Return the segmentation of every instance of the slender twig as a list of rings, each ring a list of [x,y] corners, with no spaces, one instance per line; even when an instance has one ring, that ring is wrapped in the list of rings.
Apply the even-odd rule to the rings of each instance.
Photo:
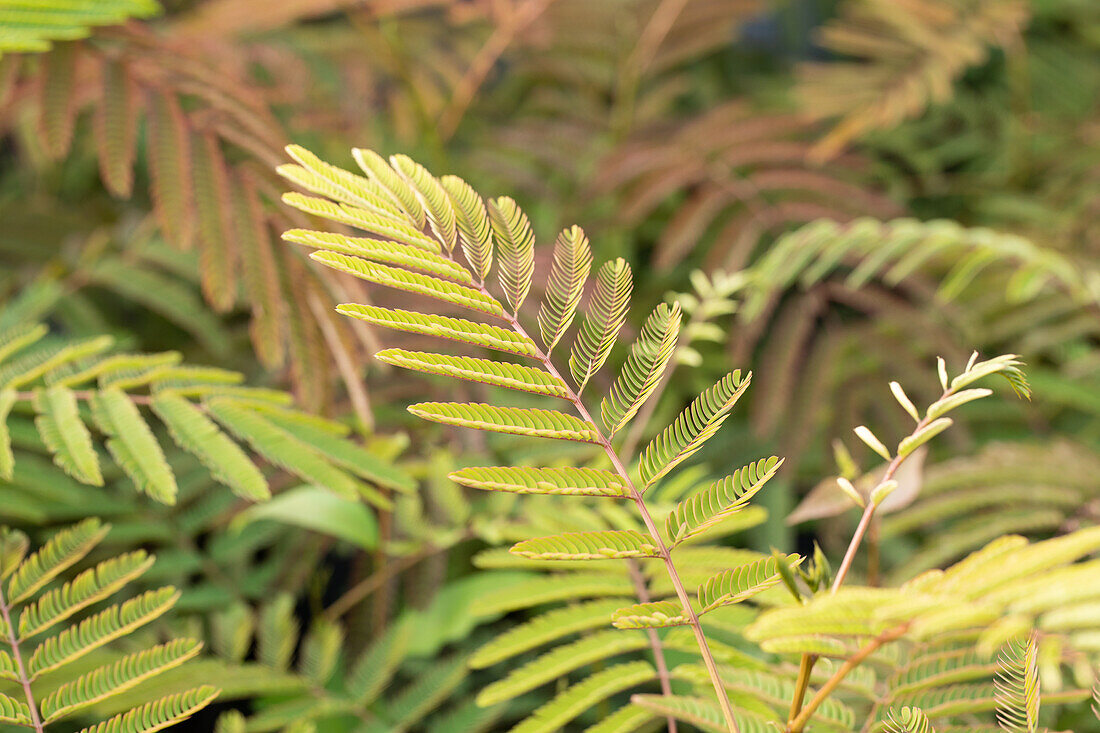
[[[788,724],[785,733],[801,733],[809,719],[816,710],[840,684],[846,676],[867,658],[885,644],[901,637],[909,629],[909,623],[905,623],[883,632],[869,642],[851,657],[847,659],[818,691],[796,718]]]
[[[12,650],[12,659],[15,665],[24,693],[31,716],[32,726],[37,733],[43,733],[44,725],[39,714],[38,709],[31,687],[30,678],[26,671],[16,633],[16,628],[11,616],[10,607],[0,588],[0,617],[3,621],[7,630],[7,640]]]
[[[817,655],[803,654],[800,663],[799,675],[796,683],[796,687],[791,706],[788,720],[792,721],[798,717],[802,707],[806,692],[808,688],[812,671],[817,659]]]

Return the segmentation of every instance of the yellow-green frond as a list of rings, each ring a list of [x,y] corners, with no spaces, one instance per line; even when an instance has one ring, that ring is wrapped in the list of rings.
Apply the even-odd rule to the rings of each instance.
[[[884,733],[936,733],[928,718],[920,708],[904,706],[898,709],[890,709],[887,713],[884,723]]]
[[[458,238],[467,262],[481,282],[485,282],[492,268],[493,260],[493,235],[488,213],[484,202],[468,183],[456,176],[448,175],[441,178],[440,183],[448,194],[455,211]]]
[[[214,701],[220,693],[219,689],[206,685],[175,694],[166,696],[115,716],[96,725],[82,729],[81,733],[148,733],[172,726],[188,718]]]
[[[426,220],[424,211],[415,192],[397,172],[393,170],[384,158],[375,152],[370,150],[356,148],[352,150],[354,158],[362,170],[386,192],[394,202],[402,208],[412,224],[419,228],[424,226]]]
[[[3,693],[0,693],[0,722],[29,726],[32,724],[30,709],[25,702],[20,701]]]
[[[702,614],[719,607],[741,602],[777,584],[782,580],[776,558],[766,557],[716,574],[704,582],[698,589],[698,597]],[[802,558],[796,555],[788,555],[786,559],[789,566],[800,564]]]
[[[568,387],[561,379],[542,369],[484,359],[423,352],[415,352],[392,348],[375,353],[375,358],[390,364],[412,370],[492,385],[535,394],[564,398],[568,397]]]
[[[40,549],[25,559],[13,573],[8,584],[7,601],[13,604],[24,601],[62,572],[81,559],[106,536],[110,529],[110,525],[104,525],[99,519],[89,518],[73,526],[55,533]]]
[[[563,231],[556,240],[552,266],[545,295],[538,316],[539,331],[549,354],[571,325],[584,290],[593,260],[588,239],[580,227],[574,226]]]
[[[288,145],[285,150],[299,165],[283,165],[276,169],[279,174],[308,190],[326,197],[400,220],[408,216],[387,192],[380,191],[376,182],[323,161],[310,151],[298,145]]]
[[[117,463],[126,473],[140,490],[158,501],[168,504],[175,504],[177,489],[175,477],[158,442],[133,401],[118,388],[109,388],[98,391],[91,403],[93,417],[97,426],[108,438],[106,445]]]
[[[742,378],[740,369],[728,374],[694,400],[674,421],[644,449],[639,460],[639,472],[644,486],[648,487],[696,452],[719,428],[734,405],[747,388],[751,379],[751,372]]]
[[[532,357],[537,354],[537,346],[530,338],[500,327],[461,319],[396,309],[387,309],[369,305],[343,304],[336,308],[340,313],[363,320],[374,325],[412,333],[436,336],[486,348]]]
[[[282,201],[288,205],[309,214],[347,225],[409,246],[422,248],[430,252],[439,253],[443,250],[440,243],[408,223],[364,209],[346,204],[338,204],[322,198],[291,192],[283,194]]]
[[[599,469],[567,467],[559,468],[540,468],[521,466],[517,467],[471,467],[458,470],[449,474],[449,478],[464,486],[485,490],[527,494],[548,494],[578,496],[599,496],[621,498],[629,497],[629,489],[617,473]]]
[[[666,532],[669,540],[674,546],[703,533],[707,530],[745,508],[750,500],[775,474],[783,463],[782,459],[773,456],[766,459],[761,459],[741,468],[678,504],[666,519]]]
[[[617,609],[612,616],[611,622],[616,628],[625,629],[659,628],[686,625],[690,623],[690,619],[681,604],[677,601],[656,601],[644,603],[635,604]]]
[[[596,285],[586,310],[584,320],[571,351],[569,367],[580,392],[588,381],[603,365],[609,355],[626,316],[633,284],[631,268],[621,257],[604,264],[598,271]]]
[[[531,559],[542,560],[577,560],[620,559],[659,556],[658,549],[651,538],[640,532],[632,530],[606,530],[608,531],[575,532],[527,540],[516,544],[509,550],[514,554]]]
[[[301,229],[292,229],[281,234],[284,240],[321,250],[330,251],[371,260],[379,263],[397,266],[468,284],[473,281],[468,270],[454,261],[424,249],[395,242],[363,237],[356,237],[335,233]]]
[[[1034,636],[1012,640],[1002,648],[998,660],[999,668],[994,682],[996,690],[997,720],[1001,727],[1009,733],[1037,733],[1040,704],[1040,682],[1038,656],[1038,649]]]
[[[534,234],[527,216],[510,197],[500,197],[489,202],[489,212],[498,261],[498,277],[511,311],[517,314],[529,291],[534,269]]]
[[[599,442],[599,436],[589,423],[572,416],[557,411],[532,408],[506,408],[480,403],[449,403],[430,402],[414,404],[408,407],[409,412],[424,419],[443,424],[502,433],[594,443]]]
[[[64,387],[56,386],[35,391],[34,406],[38,416],[34,420],[40,436],[52,455],[55,463],[67,473],[83,483],[102,486],[103,480],[98,458],[93,445],[91,436],[80,414],[76,397],[72,391]]]
[[[457,241],[456,215],[449,196],[440,183],[427,169],[407,156],[398,154],[390,157],[391,165],[417,193],[428,223],[433,233],[444,245],[449,253],[453,250]]]
[[[0,391],[0,480],[11,481],[14,474],[14,454],[12,448],[11,435],[7,423],[9,415],[17,400],[17,394],[15,390],[5,389]]]
[[[561,729],[583,712],[615,694],[652,680],[656,678],[656,672],[648,662],[638,661],[612,666],[594,674],[564,690],[550,701],[539,708],[530,716],[512,729],[512,733],[552,733]]]
[[[681,309],[678,303],[671,306],[660,304],[645,322],[639,337],[632,346],[627,359],[607,398],[602,401],[601,410],[604,423],[612,436],[633,417],[657,387],[677,344],[681,319]]]

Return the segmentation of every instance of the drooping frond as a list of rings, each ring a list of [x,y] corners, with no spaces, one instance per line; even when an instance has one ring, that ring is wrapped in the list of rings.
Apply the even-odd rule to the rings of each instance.
[[[393,155],[390,160],[393,167],[408,183],[416,191],[430,227],[435,236],[442,242],[448,252],[452,252],[457,242],[456,215],[449,196],[438,180],[422,166],[405,155]]]
[[[889,709],[885,722],[885,733],[935,733],[935,730],[922,710],[918,708],[905,706],[898,709]]]
[[[673,422],[644,449],[639,458],[639,472],[643,485],[647,488],[700,449],[705,442],[717,431],[734,405],[750,384],[751,372],[742,378],[740,369],[728,374],[694,400]]]
[[[467,262],[482,283],[486,281],[493,265],[493,236],[489,215],[483,200],[466,181],[451,174],[440,178],[440,183],[450,197],[456,216],[458,239]]]
[[[574,343],[569,360],[569,367],[580,392],[595,373],[603,366],[614,344],[627,312],[633,285],[631,268],[624,259],[618,258],[604,264],[598,271],[596,286],[586,310],[583,323]]]
[[[462,485],[477,489],[525,494],[547,494],[577,496],[596,496],[626,498],[630,496],[628,487],[617,473],[599,469],[566,467],[560,468],[538,468],[519,466],[515,467],[470,467],[449,473],[448,478]]]
[[[666,518],[666,533],[670,543],[674,546],[703,533],[712,527],[744,509],[748,503],[775,474],[783,463],[783,459],[773,456],[752,463],[737,470],[732,474],[714,483],[702,491],[680,502]]]
[[[115,716],[96,725],[85,728],[80,733],[150,733],[179,723],[210,704],[219,696],[220,690],[207,684],[187,691],[167,696]]]
[[[368,305],[344,304],[337,307],[339,312],[375,325],[412,333],[436,336],[469,344],[531,357],[537,353],[537,345],[528,337],[500,327],[461,319],[396,309],[389,309]]]
[[[723,606],[741,602],[779,583],[781,578],[775,557],[766,557],[741,566],[720,572],[707,580],[697,589],[702,614]],[[788,555],[786,559],[788,566],[796,565],[803,559],[796,555]]]
[[[178,639],[170,642],[128,655],[114,663],[97,668],[60,687],[46,696],[41,703],[44,722],[49,723],[67,716],[110,697],[122,693],[163,672],[176,667],[198,655],[203,644],[195,639]]]
[[[503,315],[503,308],[496,299],[479,290],[428,275],[411,272],[332,251],[318,251],[311,254],[311,259],[331,268],[377,284],[436,299],[460,307],[495,316]]]
[[[612,623],[616,628],[625,629],[657,628],[686,625],[690,623],[690,619],[685,612],[683,606],[673,601],[656,601],[637,604],[617,609],[612,616]]]
[[[59,386],[36,391],[34,405],[38,414],[35,423],[42,440],[53,456],[54,462],[66,472],[82,482],[102,486],[103,480],[98,458],[94,449],[91,436],[79,413],[77,400],[71,389]]]
[[[620,559],[659,556],[658,549],[647,534],[631,530],[607,530],[609,531],[579,532],[527,540],[514,545],[509,552],[530,559],[543,560],[577,560]]]
[[[136,406],[126,394],[116,387],[99,391],[91,403],[93,416],[96,424],[104,434],[109,436],[106,445],[118,464],[133,481],[137,488],[163,503],[175,504],[177,489],[175,477],[158,442]]]
[[[407,409],[413,414],[424,419],[444,424],[502,433],[594,443],[599,442],[599,436],[590,424],[578,418],[557,411],[533,408],[508,408],[479,403],[446,403],[431,402],[410,405]]]
[[[999,668],[995,680],[998,724],[1009,733],[1035,733],[1038,729],[1038,720],[1040,705],[1040,684],[1038,658],[1038,648],[1033,635],[1026,638],[1012,640],[1002,648],[999,657]]]
[[[498,279],[513,314],[517,314],[529,291],[534,270],[534,234],[527,216],[512,198],[500,197],[489,202],[489,212],[498,261]]]
[[[591,269],[592,255],[587,236],[580,227],[574,226],[560,233],[555,243],[554,256],[545,296],[538,315],[539,328],[547,353],[551,353],[572,323]]]
[[[612,436],[631,420],[657,387],[675,350],[680,329],[681,311],[678,303],[671,306],[660,304],[645,322],[640,335],[633,345],[618,378],[611,388],[610,393],[601,403],[601,411],[604,423]]]
[[[372,238],[356,237],[335,233],[301,229],[292,229],[283,233],[282,239],[314,248],[363,258],[384,264],[398,266],[466,284],[473,282],[469,271],[454,261],[421,248]]]

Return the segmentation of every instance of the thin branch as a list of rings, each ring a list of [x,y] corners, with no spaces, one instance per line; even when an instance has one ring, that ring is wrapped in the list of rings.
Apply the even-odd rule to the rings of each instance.
[[[37,733],[43,733],[44,725],[39,714],[37,705],[31,688],[30,679],[26,671],[16,634],[16,628],[11,616],[10,608],[1,588],[0,591],[0,616],[6,627],[8,634],[7,640],[12,650],[12,656],[24,693],[31,716],[32,726]]]

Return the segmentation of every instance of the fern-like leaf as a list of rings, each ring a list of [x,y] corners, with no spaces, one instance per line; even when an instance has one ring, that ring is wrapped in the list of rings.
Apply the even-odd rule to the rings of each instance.
[[[681,604],[675,601],[657,601],[630,605],[616,610],[612,616],[612,623],[616,628],[625,629],[659,628],[686,625],[690,623],[690,619]]]
[[[438,254],[443,250],[440,243],[408,223],[364,209],[346,204],[337,204],[326,199],[292,192],[283,194],[282,199],[286,204],[307,213],[351,226],[411,247],[418,247],[427,251]]]
[[[423,227],[425,223],[425,213],[415,192],[406,182],[401,175],[394,171],[384,159],[374,151],[355,148],[352,152],[354,157],[360,168],[388,194],[392,200],[402,208],[411,222],[417,228]]]
[[[30,710],[26,703],[18,700],[0,692],[0,722],[28,726],[32,725],[31,715]]]
[[[486,348],[532,357],[537,354],[537,346],[530,338],[500,327],[473,322],[468,320],[402,310],[381,308],[375,306],[355,304],[341,304],[337,309],[340,313],[363,320],[374,325],[412,333],[435,336]]]
[[[179,723],[210,704],[219,696],[220,690],[211,686],[206,685],[164,697],[120,714],[98,724],[82,729],[81,733],[151,733]]]
[[[762,459],[743,467],[700,492],[681,502],[666,518],[666,533],[673,546],[699,535],[745,508],[750,500],[775,474],[783,462],[781,458],[773,457]]]
[[[61,686],[43,699],[40,706],[45,723],[50,723],[130,689],[159,674],[182,664],[197,655],[202,647],[202,643],[193,639],[179,639],[128,655],[116,662],[95,669]]]
[[[107,447],[118,464],[134,482],[138,489],[160,502],[173,505],[176,501],[177,487],[174,475],[158,442],[133,401],[117,387],[98,391],[91,402],[93,417],[100,430],[108,436]]]
[[[41,438],[53,456],[55,463],[67,473],[83,483],[102,486],[103,479],[99,463],[90,434],[80,415],[76,397],[72,391],[63,387],[56,386],[35,392],[34,406],[38,414],[35,423]]]
[[[510,197],[500,197],[489,202],[489,214],[499,263],[498,278],[513,314],[517,314],[529,291],[534,269],[534,234],[527,216]]]
[[[346,203],[398,221],[407,219],[407,214],[387,191],[379,190],[378,183],[325,162],[306,149],[296,145],[289,145],[284,149],[299,165],[283,165],[276,169],[279,174],[305,189],[340,202]]]
[[[604,264],[597,273],[596,285],[590,302],[587,307],[583,323],[572,348],[569,363],[570,371],[581,392],[589,380],[603,365],[609,355],[626,316],[632,290],[632,272],[625,260],[618,258]]]
[[[12,574],[7,588],[7,601],[12,604],[24,601],[62,572],[87,555],[109,532],[110,526],[95,518],[90,518],[56,533],[37,551],[25,559]]]
[[[485,282],[492,268],[493,260],[493,238],[492,229],[485,203],[467,182],[455,176],[443,176],[439,181],[450,197],[455,211],[458,237],[465,258],[481,283]]]
[[[443,424],[502,433],[594,443],[599,442],[599,436],[589,423],[572,416],[557,411],[532,408],[508,408],[479,403],[449,403],[430,402],[411,405],[407,408],[409,412],[424,419]]]
[[[342,234],[301,229],[292,229],[283,233],[282,238],[287,241],[318,249],[363,258],[384,264],[393,265],[467,284],[473,282],[469,271],[456,262],[420,248],[394,242],[362,237],[353,237]]]
[[[560,233],[555,245],[553,262],[545,296],[538,315],[539,328],[547,353],[551,352],[571,325],[584,290],[592,263],[592,255],[588,240],[581,227],[574,226]]]
[[[638,338],[633,345],[621,372],[601,406],[603,421],[612,436],[630,421],[657,387],[675,350],[679,333],[681,318],[680,304],[671,305],[661,304],[647,319]]]
[[[530,393],[561,398],[568,398],[568,387],[561,379],[542,369],[484,359],[423,352],[415,352],[392,348],[375,353],[375,358],[390,364],[412,370],[487,384]]]
[[[694,400],[674,421],[644,449],[639,460],[639,471],[643,484],[647,488],[700,449],[705,442],[717,431],[734,405],[747,388],[751,380],[751,373],[742,378],[740,369],[728,374]]]
[[[651,538],[640,532],[632,530],[610,530],[602,531],[569,533],[523,541],[513,546],[510,551],[514,554],[531,559],[542,560],[579,560],[618,559],[648,557],[658,557],[659,553]]]
[[[599,496],[621,498],[629,497],[629,489],[618,474],[600,469],[566,467],[561,468],[507,467],[469,467],[450,473],[449,478],[464,486],[477,489],[525,494],[548,494],[578,496]]]
[[[153,397],[152,409],[167,427],[172,438],[179,447],[193,454],[210,470],[213,477],[227,486],[236,494],[246,499],[257,500],[269,498],[271,494],[266,480],[261,472],[238,445],[228,437],[201,411],[184,398],[170,392],[160,392]]]
[[[1040,687],[1037,645],[1033,636],[1009,642],[1001,651],[999,658],[999,668],[995,681],[998,724],[1009,733],[1035,733],[1038,729],[1038,719],[1040,704]]]
[[[656,678],[656,673],[648,662],[637,661],[609,667],[566,689],[550,701],[536,710],[533,714],[512,729],[512,733],[550,733],[559,730],[587,709],[616,693]]]
[[[447,252],[452,252],[457,242],[456,215],[449,196],[438,180],[422,166],[405,155],[393,155],[390,160],[393,167],[417,193],[426,215],[427,221],[433,233],[445,245]]]
[[[702,614],[719,607],[741,602],[779,583],[783,579],[779,571],[777,558],[767,557],[718,573],[707,580],[698,588],[698,596]],[[797,555],[788,555],[786,559],[788,566],[797,565],[802,559]]]

